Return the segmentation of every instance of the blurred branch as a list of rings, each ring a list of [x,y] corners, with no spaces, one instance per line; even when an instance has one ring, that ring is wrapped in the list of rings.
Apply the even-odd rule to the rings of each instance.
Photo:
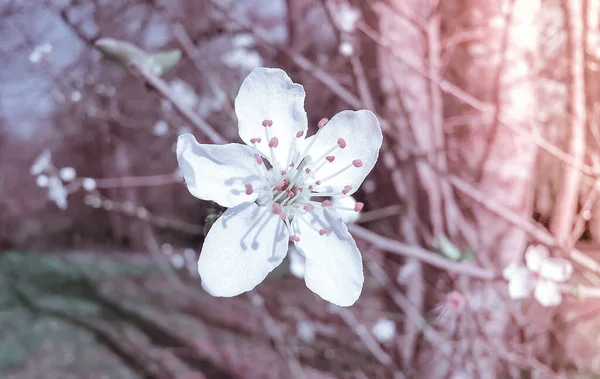
[[[417,246],[406,245],[399,241],[382,236],[357,225],[349,225],[348,229],[354,236],[372,244],[378,248],[403,256],[417,259],[443,270],[485,280],[494,280],[497,276],[494,271],[477,267],[467,263],[459,263],[445,258],[433,252]]]
[[[564,0],[563,4],[567,28],[567,47],[569,52],[570,86],[569,90],[570,100],[570,130],[569,153],[578,164],[582,164],[585,152],[586,118],[586,108],[584,68],[583,22],[584,20],[582,2],[578,0]],[[556,211],[552,218],[551,229],[559,244],[565,247],[570,241],[570,236],[572,232],[574,216],[577,210],[581,172],[573,167],[565,167],[564,175],[557,202]]]

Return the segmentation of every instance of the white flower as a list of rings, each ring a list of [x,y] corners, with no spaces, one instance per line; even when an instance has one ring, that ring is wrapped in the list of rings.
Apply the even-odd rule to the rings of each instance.
[[[336,15],[336,19],[340,29],[345,32],[350,33],[356,31],[356,24],[360,18],[361,14],[359,10],[353,7],[344,1],[340,6]]]
[[[38,187],[44,188],[48,186],[49,180],[49,179],[47,175],[42,174],[36,177],[36,183]]]
[[[503,272],[503,277],[509,281],[509,296],[514,299],[523,299],[529,297],[533,291],[535,299],[541,304],[546,307],[558,306],[562,300],[561,290],[559,284],[566,281],[570,278],[573,269],[572,264],[568,260],[549,257],[548,249],[543,246],[539,245],[537,246],[529,246],[525,254],[526,266],[512,262]]]
[[[157,136],[163,136],[168,132],[169,126],[167,122],[163,120],[158,120],[153,126],[153,134]]]
[[[315,341],[316,333],[316,329],[314,323],[307,321],[302,320],[298,322],[296,326],[297,330],[297,337],[306,343],[310,344]]]
[[[79,102],[81,100],[82,96],[81,92],[76,90],[77,91],[73,91],[70,96],[72,102]]]
[[[42,173],[52,167],[52,163],[51,152],[48,150],[44,150],[36,159],[32,165],[30,169],[30,175],[38,175]]]
[[[59,176],[63,181],[68,182],[74,180],[76,176],[76,172],[74,168],[72,167],[64,167],[59,170]]]
[[[51,44],[47,43],[44,43],[44,44],[36,46],[32,52],[30,53],[29,58],[30,62],[35,63],[36,63],[40,62],[43,57],[51,52],[53,48]]]
[[[354,52],[354,49],[353,44],[347,41],[343,41],[339,46],[339,51],[342,56],[348,57],[352,56]]]
[[[290,261],[290,272],[296,277],[300,279],[304,279],[305,269],[305,257],[298,249],[294,244],[289,246],[288,254]]]
[[[82,181],[82,186],[84,190],[90,192],[96,189],[97,185],[96,181],[92,178],[84,178]]]
[[[244,48],[235,48],[224,55],[223,54],[222,60],[225,65],[230,68],[239,68],[248,71],[250,71],[263,64],[263,60],[261,56],[257,51]]]
[[[395,323],[391,320],[384,318],[380,318],[372,328],[372,332],[374,336],[378,341],[383,343],[388,342],[392,340],[396,333],[396,327]]]
[[[182,269],[185,265],[185,259],[182,255],[176,254],[172,254],[169,259],[172,266],[176,269]]]
[[[57,176],[53,176],[48,179],[48,198],[53,201],[59,208],[63,210],[67,208],[67,200],[68,192],[64,187],[62,182]]]
[[[189,108],[193,108],[198,102],[198,97],[194,89],[186,82],[180,79],[175,79],[170,82],[171,91],[173,96],[179,100],[185,107]]]
[[[360,296],[364,279],[361,256],[356,244],[330,200],[314,201],[313,196],[340,197],[353,195],[376,162],[382,141],[382,133],[376,116],[369,110],[339,112],[328,123],[320,122],[317,134],[306,139],[307,117],[303,106],[305,95],[303,87],[292,82],[285,72],[279,69],[257,68],[244,80],[235,102],[240,137],[247,144],[200,145],[190,133],[179,136],[177,147],[177,159],[189,191],[200,199],[213,201],[228,209],[215,223],[206,237],[198,263],[198,270],[205,290],[215,296],[234,296],[250,290],[263,281],[268,274],[282,262],[288,251],[290,241],[305,258],[304,280],[308,288],[329,302],[342,306],[352,305]],[[356,203],[356,210],[362,207],[362,203]]]

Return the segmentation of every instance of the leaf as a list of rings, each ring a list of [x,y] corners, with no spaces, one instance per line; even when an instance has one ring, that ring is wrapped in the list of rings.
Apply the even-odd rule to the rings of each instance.
[[[461,251],[447,238],[445,236],[441,236],[433,243],[433,247],[437,249],[441,254],[450,259],[457,261],[461,259],[462,255]]]
[[[159,76],[171,69],[178,63],[181,57],[181,50],[174,50],[153,54],[148,53],[136,46],[128,42],[109,38],[103,38],[96,41],[94,45],[104,56],[107,59],[116,62],[125,68],[129,68],[133,64],[137,65],[141,68],[152,73]]]

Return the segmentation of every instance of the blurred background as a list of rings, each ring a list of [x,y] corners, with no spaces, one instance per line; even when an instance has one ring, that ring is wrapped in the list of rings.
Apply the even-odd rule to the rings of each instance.
[[[600,0],[90,0],[0,1],[0,378],[120,378],[596,378],[600,377],[599,312],[600,205],[596,201],[599,186]],[[252,292],[233,298],[213,298],[202,290],[195,266],[206,232],[224,209],[190,196],[178,170],[174,149],[178,134],[192,132],[202,144],[215,142],[206,131],[207,124],[225,141],[239,142],[233,102],[243,78],[256,66],[282,67],[294,81],[305,86],[311,134],[319,121],[345,109],[370,109],[377,113],[385,134],[379,162],[354,197],[366,204],[359,218],[350,227],[364,258],[365,284],[360,300],[348,309],[326,304],[290,272],[287,260]],[[546,244],[553,256],[571,260],[575,268],[572,278],[560,287],[564,297],[559,307],[543,308],[533,296],[518,303],[511,299],[501,272],[509,263],[519,261],[530,244]],[[118,49],[99,51],[94,44],[101,38],[113,38]],[[152,71],[139,68],[151,61]]]

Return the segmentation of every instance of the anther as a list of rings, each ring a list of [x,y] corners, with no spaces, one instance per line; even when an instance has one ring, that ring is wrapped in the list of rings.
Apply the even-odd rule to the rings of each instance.
[[[310,168],[306,168],[305,171],[307,174],[310,173],[311,169],[310,171]]]
[[[256,159],[257,164],[261,165],[263,162],[263,160],[261,156],[257,153],[255,153],[254,155],[255,161]]]
[[[286,171],[282,170],[281,173],[282,176],[286,175]]]
[[[286,193],[287,194],[289,198],[293,198],[296,194],[295,192],[291,190],[287,190]]]
[[[323,208],[327,207],[332,206],[332,202],[329,200],[324,200],[321,204]]]
[[[334,161],[335,157],[336,156],[328,156],[327,155],[326,160],[331,163],[332,162]]]
[[[291,236],[290,235],[289,240],[295,242],[299,242],[300,240],[301,239],[297,236]]]
[[[246,194],[247,195],[251,195],[253,193],[253,189],[252,185],[248,183],[249,184],[245,184]]]
[[[364,205],[365,204],[361,202],[357,202],[354,207],[354,211],[357,212],[361,211],[363,209]]]
[[[304,135],[304,131],[298,131],[296,134],[296,138],[300,138]]]
[[[278,146],[278,138],[276,137],[272,137],[269,142],[269,146],[270,148],[274,148]]]
[[[286,178],[284,178],[277,182],[275,186],[274,185],[274,190],[282,190],[287,187],[289,183],[288,182]]]
[[[320,185],[321,183],[320,179],[319,181],[318,179],[315,183],[316,185]]]
[[[271,120],[266,120],[268,119],[264,120],[263,119],[262,126],[267,127],[271,127],[273,123],[273,121]]]
[[[314,205],[310,204],[306,204],[303,208],[308,212],[312,212],[314,209]]]
[[[319,233],[321,236],[329,233],[330,231],[330,229],[326,228],[319,230]]]
[[[326,118],[322,118],[318,123],[318,128],[320,129],[324,127],[325,125],[329,120]]]
[[[290,163],[289,167],[292,168],[294,168],[294,162]]]
[[[352,165],[353,163],[354,167],[358,167],[356,168],[362,167],[363,164],[361,160],[359,159],[355,159],[357,160],[353,160]]]
[[[337,142],[338,146],[342,149],[344,149],[346,146],[346,142],[343,138],[339,138]]]
[[[311,192],[313,190],[313,186],[311,185],[310,184],[308,188]]]
[[[259,137],[255,138],[251,138],[251,143],[259,143],[261,142],[261,138]]]
[[[352,187],[348,185],[346,185],[342,191],[342,192],[345,196],[351,189],[352,191]]]

